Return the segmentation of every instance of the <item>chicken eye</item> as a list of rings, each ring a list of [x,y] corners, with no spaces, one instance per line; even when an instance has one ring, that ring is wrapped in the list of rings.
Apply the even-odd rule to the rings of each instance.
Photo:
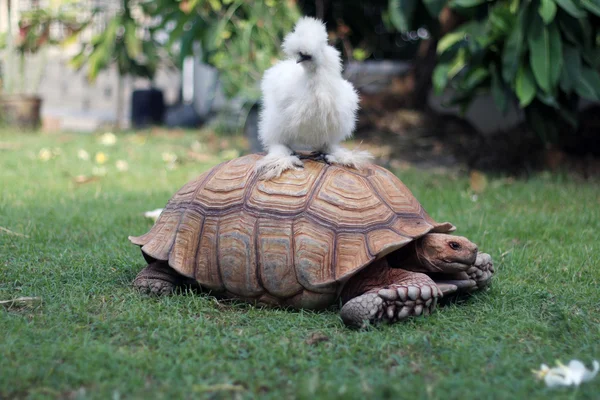
[[[299,52],[298,54],[300,58],[300,59],[305,60],[311,60],[312,58],[312,56],[308,54],[302,53],[304,52]]]
[[[461,245],[459,243],[452,241],[453,242],[449,242],[449,246],[454,250],[458,250],[461,249]]]

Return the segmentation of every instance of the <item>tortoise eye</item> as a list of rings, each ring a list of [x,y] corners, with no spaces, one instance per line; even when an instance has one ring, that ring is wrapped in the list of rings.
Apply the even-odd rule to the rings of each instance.
[[[461,249],[461,245],[458,243],[453,241],[449,243],[449,245],[453,250],[457,250]]]

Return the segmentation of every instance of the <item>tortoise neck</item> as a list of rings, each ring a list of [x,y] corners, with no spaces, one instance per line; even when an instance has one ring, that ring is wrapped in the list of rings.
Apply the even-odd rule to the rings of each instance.
[[[421,239],[417,239],[400,249],[392,253],[387,256],[389,265],[393,268],[401,268],[415,272],[440,272],[440,268],[429,260],[426,253],[423,248],[423,242]]]

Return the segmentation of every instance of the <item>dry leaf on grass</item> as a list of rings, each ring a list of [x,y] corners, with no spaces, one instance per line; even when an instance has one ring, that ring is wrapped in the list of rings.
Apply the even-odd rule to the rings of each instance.
[[[100,179],[98,176],[91,176],[79,175],[73,178],[73,182],[77,184],[84,184],[96,181]]]
[[[487,186],[487,177],[481,172],[476,170],[472,170],[470,173],[470,186],[474,193],[483,193],[485,190]]]
[[[311,345],[317,344],[317,343],[329,341],[329,337],[320,332],[314,332],[305,340],[306,344]]]
[[[214,155],[206,153],[197,152],[191,151],[187,151],[187,156],[191,159],[195,161],[202,162],[208,162],[213,160],[214,159]]]
[[[17,150],[21,148],[21,146],[20,144],[5,142],[0,142],[0,150]]]
[[[10,235],[27,238],[29,238],[29,236],[27,235],[12,231],[6,228],[2,227],[0,227],[0,232],[2,232],[6,233]]]
[[[8,309],[15,308],[34,307],[39,305],[43,302],[41,297],[19,297],[14,299],[0,301],[0,305]]]
[[[225,383],[220,384],[210,385],[193,385],[193,391],[198,392],[218,392],[222,391],[235,392],[243,391],[245,390],[244,386],[240,385]]]

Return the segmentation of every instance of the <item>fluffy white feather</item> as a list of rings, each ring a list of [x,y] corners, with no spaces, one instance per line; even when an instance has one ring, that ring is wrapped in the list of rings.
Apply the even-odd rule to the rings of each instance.
[[[268,154],[259,162],[258,168],[264,179],[277,178],[283,171],[303,166],[293,150],[310,150],[324,153],[328,162],[341,164],[357,168],[370,159],[371,155],[365,151],[349,151],[338,144],[352,135],[355,125],[359,98],[351,83],[343,79],[341,73],[342,69],[339,51],[327,44],[327,34],[324,24],[317,19],[306,17],[298,21],[293,31],[285,37],[282,47],[288,59],[279,62],[264,73],[261,85],[263,97],[263,105],[259,121],[259,137]]]

